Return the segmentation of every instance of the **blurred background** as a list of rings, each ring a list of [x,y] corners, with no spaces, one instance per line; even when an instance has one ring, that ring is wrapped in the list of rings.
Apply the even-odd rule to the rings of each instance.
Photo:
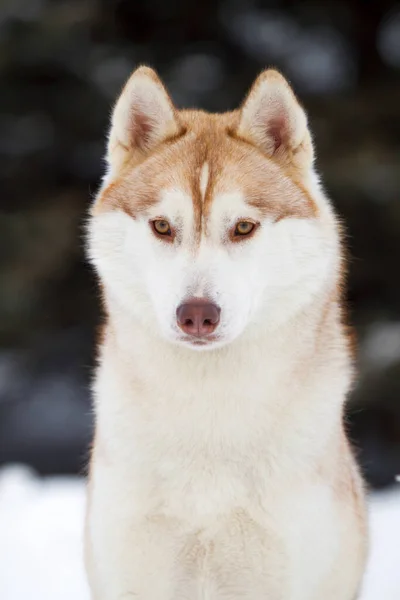
[[[309,113],[318,153],[318,165],[329,193],[346,225],[350,252],[348,303],[359,340],[359,379],[348,405],[349,430],[370,485],[378,489],[393,484],[400,469],[400,3],[383,0],[307,2],[244,0],[1,0],[0,7],[0,403],[0,465],[19,463],[30,465],[42,475],[84,473],[92,425],[89,390],[96,330],[100,317],[95,281],[83,254],[83,227],[88,207],[103,171],[103,149],[111,106],[131,70],[143,62],[156,68],[165,81],[177,105],[224,111],[237,107],[257,73],[266,66],[277,66],[290,80]]]
[[[351,322],[355,325],[359,339],[358,382],[349,400],[347,418],[350,435],[371,489],[371,557],[363,600],[397,600],[400,588],[398,545],[400,533],[400,486],[394,480],[400,472],[400,2],[386,1],[140,0],[0,0],[0,542],[0,595],[3,600],[84,600],[88,598],[82,564],[82,528],[85,494],[81,475],[85,473],[92,428],[89,390],[97,327],[101,318],[95,281],[83,254],[84,219],[104,168],[102,157],[111,107],[129,73],[142,62],[157,68],[177,105],[224,111],[237,107],[256,75],[267,66],[277,66],[289,78],[308,111],[326,187],[346,225],[349,259],[348,303]]]

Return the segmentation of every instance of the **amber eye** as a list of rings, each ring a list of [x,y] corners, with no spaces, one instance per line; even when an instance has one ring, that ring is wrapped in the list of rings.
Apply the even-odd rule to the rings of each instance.
[[[250,234],[254,231],[256,224],[250,221],[239,221],[236,225],[234,232],[234,236],[246,236]]]
[[[172,233],[170,225],[168,221],[163,219],[159,219],[152,221],[152,226],[156,234],[163,236],[172,236]]]

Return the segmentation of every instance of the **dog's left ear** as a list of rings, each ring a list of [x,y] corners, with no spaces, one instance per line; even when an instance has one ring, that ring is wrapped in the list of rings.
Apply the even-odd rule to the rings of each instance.
[[[311,167],[313,160],[313,148],[306,115],[296,98],[294,93],[285,78],[278,72],[274,70],[265,70],[256,80],[251,89],[240,110],[239,124],[236,133],[240,137],[257,146],[270,157],[275,159],[284,166],[293,167],[300,171],[306,170]]]

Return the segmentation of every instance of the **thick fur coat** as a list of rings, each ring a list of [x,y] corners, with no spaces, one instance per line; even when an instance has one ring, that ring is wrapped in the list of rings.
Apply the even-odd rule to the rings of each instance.
[[[313,167],[313,147],[305,114],[283,76],[269,69],[259,76],[239,111],[223,114],[176,110],[155,72],[143,66],[132,74],[114,109],[107,153],[108,170],[91,212],[88,240],[89,256],[100,278],[106,316],[94,386],[96,432],[90,469],[86,539],[87,572],[94,600],[356,600],[367,552],[363,486],[344,431],[343,408],[352,379],[352,343],[342,316],[343,263],[338,223]],[[180,307],[194,301],[214,306],[215,319],[192,317],[180,320]]]

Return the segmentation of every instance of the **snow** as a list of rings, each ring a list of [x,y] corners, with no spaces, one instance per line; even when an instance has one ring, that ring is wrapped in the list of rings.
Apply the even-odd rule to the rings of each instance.
[[[399,600],[400,596],[400,484],[395,489],[382,493],[373,495],[370,499],[370,537],[371,535],[369,562],[364,583],[364,589],[360,600]]]
[[[83,479],[62,477],[40,480],[28,468],[15,466],[0,470],[0,600],[90,600],[84,573],[82,544],[85,503],[85,489]],[[371,496],[370,506],[371,551],[361,600],[398,600],[400,596],[400,484],[396,489]]]
[[[52,478],[44,482],[38,479],[25,468],[9,468],[0,474],[0,600],[88,600],[89,596],[84,575],[82,546],[85,497],[84,482],[77,478]]]

